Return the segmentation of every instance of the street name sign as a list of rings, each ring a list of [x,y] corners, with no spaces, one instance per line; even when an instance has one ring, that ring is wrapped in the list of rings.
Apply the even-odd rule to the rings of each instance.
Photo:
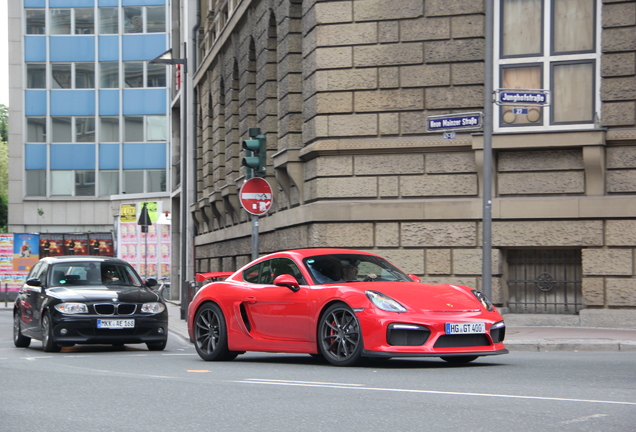
[[[241,188],[239,195],[241,206],[249,213],[258,216],[265,214],[271,207],[273,200],[273,196],[271,187],[267,181],[260,177],[256,177],[246,181]]]
[[[549,105],[549,91],[540,89],[497,89],[495,92],[495,103],[499,105],[514,106],[545,106]]]
[[[483,126],[483,114],[480,112],[471,112],[469,113],[463,113],[433,116],[427,117],[427,132],[447,132],[463,130],[481,129]]]

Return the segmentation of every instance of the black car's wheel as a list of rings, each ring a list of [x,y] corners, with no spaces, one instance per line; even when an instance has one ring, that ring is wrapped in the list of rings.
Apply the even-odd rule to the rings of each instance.
[[[478,356],[450,356],[446,357],[441,357],[441,359],[449,363],[454,364],[465,364],[473,361],[474,360],[478,358]]]
[[[319,348],[321,353],[327,361],[336,366],[349,366],[360,362],[363,345],[361,329],[357,318],[351,308],[344,304],[339,303],[329,307],[321,317],[319,324],[318,333]]]
[[[21,331],[21,321],[20,317],[18,313],[14,313],[13,332],[14,345],[17,347],[24,348],[29,347],[31,340],[31,338],[23,335]]]
[[[164,350],[167,344],[167,339],[164,340],[160,342],[146,343],[148,350],[153,351],[160,351]]]
[[[227,342],[227,331],[226,322],[222,311],[217,304],[209,303],[202,306],[197,312],[194,319],[194,342],[197,352],[202,359],[206,361],[221,361],[234,359],[239,354],[229,350]]]
[[[44,313],[42,316],[42,345],[45,352],[58,352],[61,350],[61,346],[56,343],[53,334],[53,330],[51,321],[50,317],[48,313]]]

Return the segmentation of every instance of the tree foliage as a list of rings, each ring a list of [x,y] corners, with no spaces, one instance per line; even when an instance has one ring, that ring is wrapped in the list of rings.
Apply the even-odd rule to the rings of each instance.
[[[1,104],[0,105],[0,140],[6,142],[8,141],[8,109],[5,105]]]

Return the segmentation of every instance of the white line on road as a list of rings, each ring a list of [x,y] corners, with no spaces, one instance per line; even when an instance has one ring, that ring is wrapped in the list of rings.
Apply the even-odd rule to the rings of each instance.
[[[604,417],[609,416],[606,414],[593,414],[595,415],[591,415],[575,419],[564,421],[560,423],[563,424],[568,424],[579,423],[587,421],[592,419]]]
[[[503,398],[535,400],[583,403],[610,404],[636,406],[636,402],[596,400],[550,397],[546,397],[519,395],[491,394],[481,393],[457,392],[410,389],[379,388],[371,387],[361,387],[356,384],[320,383],[310,383],[291,381],[256,379],[249,379],[240,381],[231,381],[236,383],[251,384],[263,384],[268,385],[291,386],[329,388],[348,389],[372,391],[427,394],[465,396]]]

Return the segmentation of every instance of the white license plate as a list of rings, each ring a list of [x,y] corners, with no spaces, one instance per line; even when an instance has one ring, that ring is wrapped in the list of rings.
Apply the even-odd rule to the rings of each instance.
[[[473,323],[445,323],[445,334],[481,334],[486,333],[486,328],[485,323],[481,322],[477,322]]]
[[[135,324],[135,319],[97,319],[97,328],[117,329],[128,328],[134,328]]]

